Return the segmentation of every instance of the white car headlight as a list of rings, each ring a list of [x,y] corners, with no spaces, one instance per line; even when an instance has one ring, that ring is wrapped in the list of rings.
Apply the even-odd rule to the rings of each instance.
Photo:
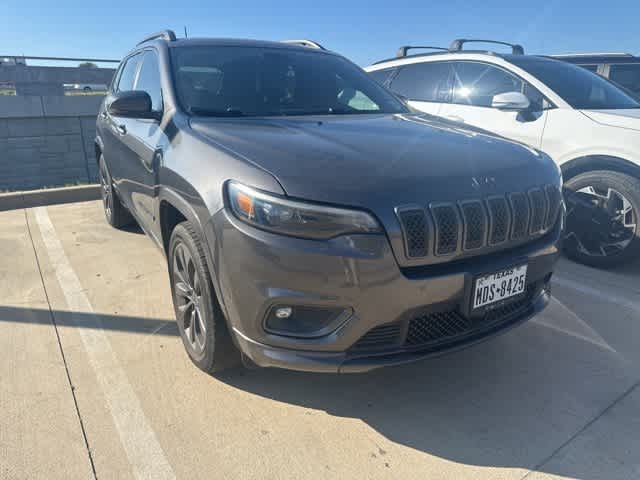
[[[228,182],[227,187],[228,200],[232,211],[236,217],[245,222],[258,228],[290,236],[314,239],[328,239],[350,233],[382,233],[382,228],[373,216],[363,211],[324,206],[317,204],[291,200],[269,194],[235,182]]]

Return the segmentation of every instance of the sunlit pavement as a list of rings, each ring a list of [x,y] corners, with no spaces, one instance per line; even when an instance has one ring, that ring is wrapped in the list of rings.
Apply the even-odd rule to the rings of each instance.
[[[0,213],[0,478],[185,478],[189,479],[278,478],[421,478],[529,478],[640,479],[640,263],[614,272],[601,272],[562,260],[553,287],[554,301],[543,315],[491,341],[445,357],[361,375],[317,375],[271,370],[257,370],[215,379],[191,366],[176,331],[163,256],[138,230],[116,231],[107,226],[98,201]]]

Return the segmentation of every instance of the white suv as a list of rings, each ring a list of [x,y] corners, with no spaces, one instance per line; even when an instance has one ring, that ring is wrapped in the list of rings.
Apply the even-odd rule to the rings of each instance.
[[[476,41],[509,45],[512,50],[512,54],[497,54],[489,51],[463,50],[463,44],[474,40],[455,40],[449,49],[433,47],[400,47],[397,57],[379,62],[365,69],[373,78],[404,98],[415,109],[481,128],[524,143],[548,153],[561,167],[565,181],[565,195],[568,206],[565,246],[568,255],[578,261],[598,267],[611,267],[639,257],[640,249],[640,101],[600,76],[575,65],[545,57],[525,55],[522,46],[483,40]],[[428,48],[438,50],[432,53],[408,55],[409,49]]]

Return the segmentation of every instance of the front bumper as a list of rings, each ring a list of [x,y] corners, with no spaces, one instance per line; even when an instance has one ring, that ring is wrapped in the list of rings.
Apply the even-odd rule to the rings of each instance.
[[[329,241],[312,241],[281,236],[259,230],[242,223],[224,209],[214,216],[207,226],[208,243],[214,260],[216,288],[238,348],[259,366],[322,372],[361,372],[384,366],[414,361],[469,346],[511,328],[543,310],[549,301],[548,284],[559,254],[559,227],[539,240],[510,250],[444,264],[400,269],[385,235],[359,235],[345,236]],[[520,309],[486,325],[477,319],[473,330],[449,337],[444,341],[407,346],[404,342],[407,327],[413,319],[430,313],[457,312],[468,317],[472,285],[475,277],[527,262],[527,283],[530,287],[530,296]],[[274,305],[310,306],[351,309],[353,313],[348,320],[322,336],[311,338],[299,338],[269,333],[264,326],[264,318]],[[358,342],[374,329],[386,325],[398,325],[401,335],[393,345],[364,349],[358,348]]]

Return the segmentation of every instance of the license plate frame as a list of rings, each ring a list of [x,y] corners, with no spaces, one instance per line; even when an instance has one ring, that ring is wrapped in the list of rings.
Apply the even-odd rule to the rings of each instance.
[[[523,297],[526,291],[528,267],[528,263],[521,263],[510,267],[505,268],[481,275],[475,277],[472,284],[470,304],[470,312],[475,313],[491,310],[501,305],[515,301]],[[478,291],[479,287],[483,289],[481,292]]]

